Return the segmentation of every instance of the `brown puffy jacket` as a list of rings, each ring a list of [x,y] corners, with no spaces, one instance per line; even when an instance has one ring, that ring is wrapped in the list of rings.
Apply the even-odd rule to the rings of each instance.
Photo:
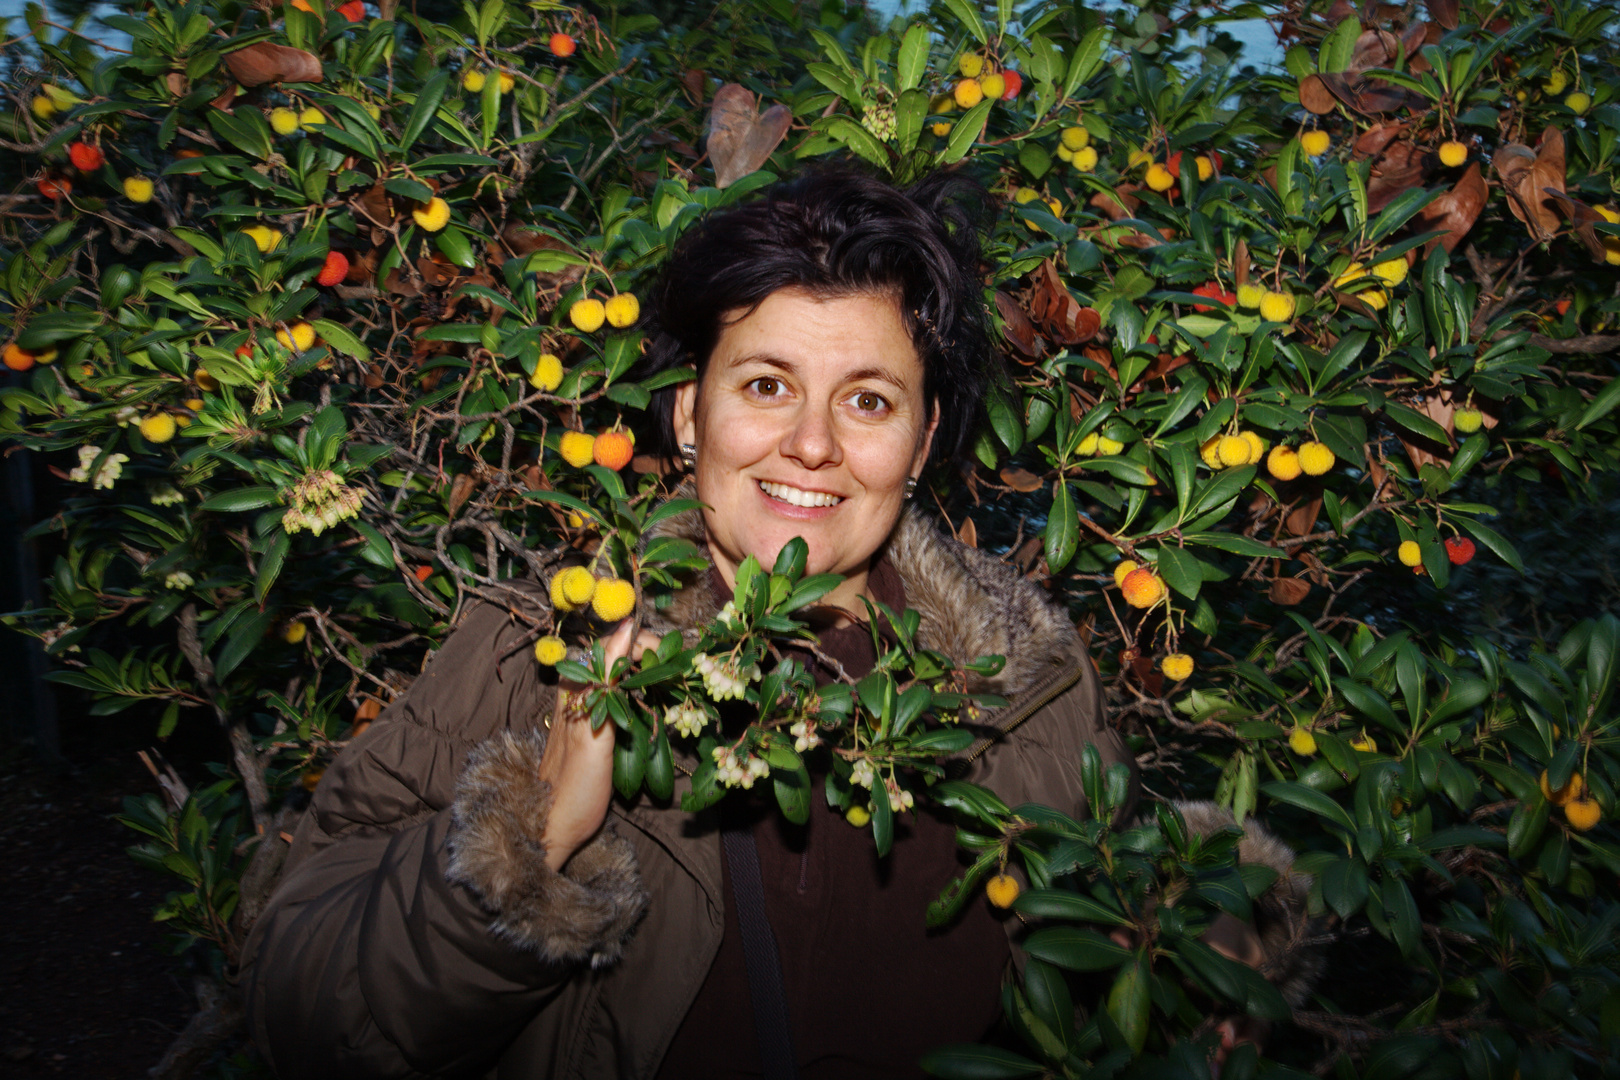
[[[557,874],[546,868],[541,845],[549,792],[536,778],[554,693],[529,652],[533,633],[497,605],[475,606],[411,688],[329,767],[294,837],[281,880],[249,937],[242,965],[252,1034],[281,1077],[468,1075],[511,1077],[652,1077],[717,951],[723,924],[720,839],[709,817],[679,811],[686,778],[678,772],[673,804],[615,802],[604,830]],[[909,513],[889,542],[888,555],[921,622],[920,642],[957,658],[1003,654],[1007,666],[972,689],[1005,696],[1008,706],[985,718],[985,736],[968,754],[967,778],[988,785],[1011,805],[1034,800],[1077,814],[1085,812],[1078,767],[1084,745],[1096,744],[1106,763],[1131,761],[1123,742],[1105,726],[1099,681],[1069,619],[1011,567],[940,534],[920,515]],[[644,613],[654,630],[695,628],[717,613],[718,602],[702,582],[682,591],[666,611]],[[670,530],[701,541],[701,518],[677,518]],[[538,587],[523,592],[538,609],[547,602]]]

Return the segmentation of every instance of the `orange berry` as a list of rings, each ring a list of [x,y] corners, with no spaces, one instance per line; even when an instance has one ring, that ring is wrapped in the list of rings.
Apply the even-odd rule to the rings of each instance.
[[[1126,575],[1121,585],[1122,592],[1127,603],[1136,608],[1150,608],[1160,602],[1166,595],[1166,588],[1161,579],[1151,570],[1145,567],[1139,567]]]
[[[1601,821],[1602,817],[1600,804],[1588,794],[1584,794],[1563,805],[1564,814],[1570,825],[1581,832],[1589,831]]]
[[[599,434],[593,442],[592,457],[595,463],[616,472],[626,466],[633,456],[633,444],[628,435],[621,431],[610,431]]]
[[[550,36],[549,43],[550,49],[554,55],[565,58],[572,56],[576,50],[577,44],[574,38],[565,33],[558,32]]]
[[[997,908],[1006,909],[1011,907],[1021,892],[1021,888],[1017,880],[1011,876],[1003,873],[992,877],[986,884],[985,891],[990,903]]]
[[[1539,778],[1539,786],[1544,798],[1555,805],[1562,807],[1582,795],[1585,788],[1584,779],[1580,773],[1572,773],[1565,785],[1555,790],[1551,788],[1547,771],[1543,770]]]
[[[14,343],[8,343],[3,349],[3,361],[5,366],[11,370],[21,372],[26,371],[34,367],[38,359],[35,353],[21,348]]]

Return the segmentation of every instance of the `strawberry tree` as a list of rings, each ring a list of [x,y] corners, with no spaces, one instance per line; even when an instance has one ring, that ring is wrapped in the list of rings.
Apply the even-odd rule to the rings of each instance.
[[[623,799],[668,797],[676,761],[692,755],[692,809],[767,777],[785,814],[808,813],[807,755],[828,762],[827,797],[887,849],[896,816],[929,797],[960,815],[969,867],[925,916],[941,922],[985,895],[1035,923],[1004,1009],[1022,1047],[952,1047],[927,1062],[941,1076],[1201,1074],[1210,1008],[1282,1022],[1262,1061],[1239,1049],[1226,1068],[1376,1076],[1559,1077],[1614,1069],[1617,968],[1607,942],[1616,882],[1613,580],[1592,572],[1575,601],[1536,607],[1579,556],[1576,536],[1522,542],[1528,505],[1580,522],[1587,491],[1613,491],[1620,230],[1615,12],[1604,4],[1447,1],[1373,11],[1320,1],[1234,10],[1149,1],[1127,11],[951,0],[888,21],[843,6],[738,1],[684,25],[657,5],[154,2],[69,27],[32,4],[1,50],[7,215],[0,227],[4,437],[37,453],[64,495],[33,535],[50,557],[45,605],[7,619],[45,644],[62,685],[166,739],[182,724],[216,727],[227,778],[196,788],[157,765],[164,792],[129,807],[143,858],[180,876],[159,914],[224,970],[274,875],[275,837],[348,739],[400,693],[470,602],[505,603],[533,630],[537,660],[586,685],[594,717],[620,727],[615,779]],[[943,777],[973,726],[960,677],[998,662],[921,649],[913,615],[882,611],[896,635],[867,679],[815,687],[812,642],[795,614],[828,589],[792,557],[741,574],[732,607],[689,648],[671,635],[650,656],[606,670],[591,620],[670,591],[702,554],[659,527],[686,508],[669,465],[634,449],[653,395],[691,372],[642,376],[638,290],[692,223],[831,153],[905,181],[938,167],[967,170],[993,195],[985,287],[1012,376],[987,403],[973,471],[933,476],[927,499],[961,540],[998,551],[1072,608],[1153,795],[1214,798],[1240,822],[1260,815],[1301,854],[1315,951],[1337,975],[1298,1006],[1200,941],[1219,912],[1248,917],[1277,884],[1236,858],[1236,831],[1199,835],[1165,805],[1117,822],[1124,777],[1081,763],[1095,820],[1081,822]],[[1239,66],[1231,20],[1264,15],[1285,47],[1279,65]]]

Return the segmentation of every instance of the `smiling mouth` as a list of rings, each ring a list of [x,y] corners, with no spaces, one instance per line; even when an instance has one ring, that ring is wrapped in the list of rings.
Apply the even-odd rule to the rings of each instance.
[[[770,497],[795,506],[806,508],[829,507],[837,505],[843,501],[843,497],[821,492],[812,492],[799,489],[783,484],[764,481],[758,481],[759,487]]]

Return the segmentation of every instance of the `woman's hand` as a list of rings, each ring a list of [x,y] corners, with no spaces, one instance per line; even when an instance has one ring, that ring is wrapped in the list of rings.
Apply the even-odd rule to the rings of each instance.
[[[548,866],[558,872],[573,854],[588,843],[603,825],[611,799],[615,725],[609,720],[593,732],[587,711],[574,705],[582,702],[584,688],[565,681],[559,686],[557,702],[540,768],[540,778],[551,786],[553,799],[542,841]],[[627,619],[602,642],[609,670],[619,658],[630,654],[633,622]],[[657,648],[658,638],[649,631],[644,631],[634,640],[641,650]]]

